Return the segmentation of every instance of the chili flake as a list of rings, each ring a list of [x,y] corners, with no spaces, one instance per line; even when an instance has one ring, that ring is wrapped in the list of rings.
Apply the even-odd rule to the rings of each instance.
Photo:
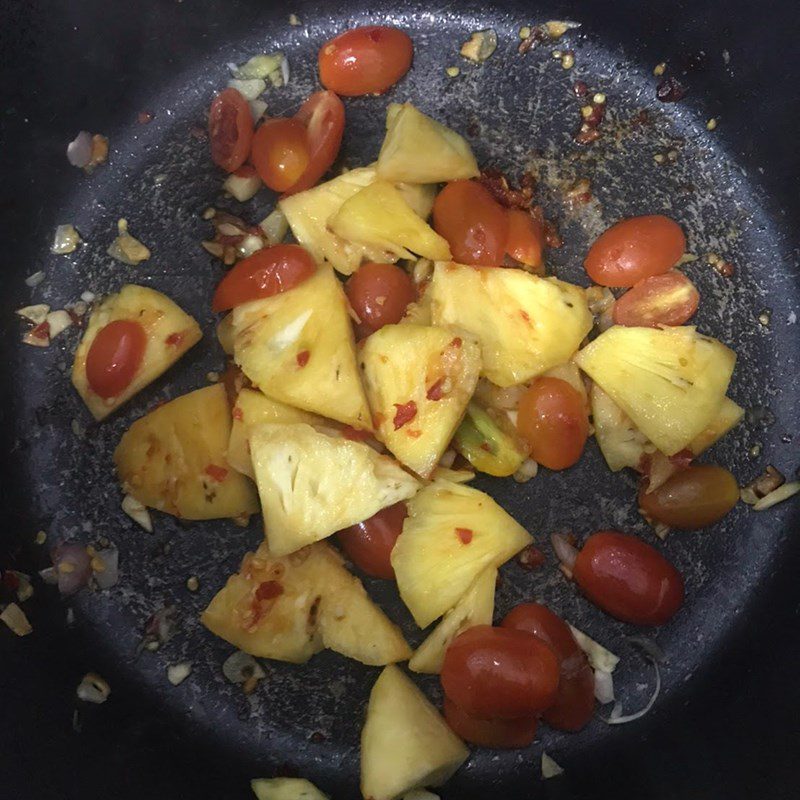
[[[353,441],[365,441],[371,437],[370,432],[352,427],[353,426],[346,425],[342,430],[342,435],[347,439]]]
[[[398,430],[416,417],[417,411],[417,406],[414,401],[410,401],[404,404],[393,404],[397,410],[393,422],[394,426],[394,430]]]
[[[456,337],[451,341],[451,345],[456,348],[461,348],[462,344],[462,340],[460,337]]]
[[[244,416],[242,409],[237,406],[232,409],[232,418],[235,420],[242,421]]]
[[[309,363],[310,353],[308,350],[303,350],[297,354],[296,359],[298,365],[301,369]]]
[[[179,346],[182,342],[184,338],[184,334],[179,332],[174,332],[166,337],[165,342],[168,346]]]
[[[455,533],[463,544],[468,545],[472,540],[474,535],[472,529],[462,528],[455,528]]]
[[[426,398],[431,401],[437,401],[443,398],[443,391],[442,387],[444,382],[444,378],[439,378],[427,391]]]
[[[222,467],[210,463],[205,469],[204,472],[215,481],[220,483],[224,481],[228,473],[228,470]]]
[[[282,595],[284,591],[282,584],[274,580],[268,580],[259,585],[256,591],[256,599],[260,601],[274,599]]]

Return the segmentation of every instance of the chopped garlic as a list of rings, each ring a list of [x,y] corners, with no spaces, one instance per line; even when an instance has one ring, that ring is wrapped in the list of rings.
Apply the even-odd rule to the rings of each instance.
[[[36,325],[38,325],[45,321],[50,311],[50,307],[45,304],[37,304],[20,308],[15,311],[16,314]]]
[[[766,510],[777,504],[786,500],[800,492],[800,481],[792,481],[794,482],[785,483],[758,500],[752,507],[754,511],[761,511]]]
[[[302,24],[301,20],[293,13],[291,13],[288,18],[288,21],[291,26],[301,26]]]
[[[118,236],[109,247],[107,251],[108,255],[121,262],[129,265],[134,266],[150,258],[151,252],[145,245],[128,233],[128,225],[125,219],[118,220]]]
[[[266,218],[259,223],[259,226],[264,233],[270,245],[277,244],[283,241],[288,231],[289,227],[286,217],[280,208],[276,207]]]
[[[586,654],[592,668],[596,670],[601,670],[605,672],[612,673],[619,662],[619,657],[581,631],[570,624],[569,626],[578,644]]]
[[[541,767],[543,780],[559,776],[564,773],[563,768],[543,750],[541,758]]]
[[[122,501],[121,508],[127,515],[149,533],[153,533],[153,526],[150,514],[146,507],[131,495],[125,495]]]
[[[551,39],[556,40],[562,37],[567,31],[581,27],[580,23],[570,21],[552,20],[545,23],[544,27],[546,32]]]
[[[476,63],[481,63],[485,61],[493,54],[497,47],[497,35],[492,28],[472,33],[469,40],[461,45],[460,54],[464,57]]]
[[[73,321],[71,315],[64,309],[51,312],[47,315],[47,322],[49,326],[49,335],[51,340],[57,336],[72,325]]]
[[[30,287],[33,288],[37,286],[43,282],[45,278],[45,273],[42,271],[38,271],[28,276],[25,280],[25,284]]]
[[[267,79],[275,86],[282,85],[283,81],[282,71],[283,65],[286,60],[282,51],[271,54],[257,54],[241,65],[229,65],[233,77],[238,80]],[[276,79],[280,79],[280,84],[275,83]]]
[[[102,677],[95,673],[87,673],[83,678],[76,691],[78,698],[84,701],[96,704],[102,704],[107,700],[111,693],[111,689],[108,683]]]
[[[53,244],[50,251],[55,254],[68,254],[74,252],[81,241],[79,234],[72,224],[67,224],[56,227]]]
[[[33,630],[23,610],[15,603],[10,603],[0,614],[0,618],[16,635],[21,637],[30,634]]]
[[[267,104],[264,100],[257,98],[249,102],[249,105],[254,123],[257,123],[265,113],[267,109]]]
[[[167,677],[169,681],[173,686],[177,686],[185,680],[192,672],[192,662],[181,662],[181,663],[169,666],[167,669]]]
[[[266,82],[260,78],[238,79],[235,78],[228,81],[228,88],[232,88],[238,91],[246,100],[251,101],[255,100],[266,91]]]

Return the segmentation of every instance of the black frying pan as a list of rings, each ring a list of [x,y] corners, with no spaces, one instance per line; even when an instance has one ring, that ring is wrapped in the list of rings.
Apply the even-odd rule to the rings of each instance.
[[[247,798],[249,777],[301,773],[340,800],[357,796],[358,740],[365,700],[377,672],[324,652],[305,668],[268,663],[266,679],[249,701],[221,676],[220,665],[231,649],[198,626],[198,612],[260,536],[258,521],[245,531],[222,521],[185,527],[159,516],[156,535],[147,536],[122,514],[109,456],[123,429],[156,402],[203,384],[204,374],[223,362],[213,338],[208,298],[222,271],[197,245],[207,230],[199,212],[219,200],[220,177],[191,129],[202,124],[211,95],[227,80],[226,63],[281,46],[293,66],[290,87],[269,97],[271,113],[292,112],[315,85],[316,48],[329,36],[356,22],[396,21],[416,40],[415,68],[386,98],[349,100],[344,159],[364,164],[376,154],[387,101],[407,98],[469,135],[480,161],[518,171],[536,149],[550,177],[589,177],[603,206],[599,217],[566,216],[551,182],[544,182],[541,199],[560,220],[567,244],[550,262],[558,276],[581,281],[581,256],[598,226],[632,213],[665,212],[685,223],[692,253],[718,252],[736,264],[736,275],[726,281],[701,260],[688,269],[705,298],[696,322],[740,353],[732,396],[755,414],[709,455],[747,481],[770,462],[789,474],[797,467],[796,429],[798,340],[792,320],[798,307],[796,99],[800,69],[794,56],[800,14],[788,1],[760,8],[741,2],[498,4],[342,3],[326,7],[302,0],[286,5],[226,0],[116,4],[74,0],[68,3],[4,3],[0,31],[3,163],[0,190],[4,249],[2,425],[6,564],[30,572],[47,564],[32,535],[43,527],[51,539],[111,537],[121,548],[122,580],[116,589],[63,602],[41,584],[27,608],[36,632],[21,640],[0,629],[0,796],[19,798]],[[687,607],[655,637],[667,655],[664,690],[654,712],[636,724],[610,729],[598,721],[577,736],[544,731],[529,752],[479,751],[442,794],[447,798],[548,796],[681,798],[796,797],[800,780],[798,704],[798,506],[788,503],[760,517],[741,507],[713,531],[671,535],[662,547],[688,577]],[[95,427],[66,379],[77,331],[44,352],[21,346],[13,309],[34,299],[59,307],[87,290],[109,292],[130,279],[167,291],[204,324],[205,342],[110,421]],[[581,532],[616,524],[656,541],[634,510],[632,479],[609,474],[593,444],[581,464],[567,473],[542,476],[524,487],[486,478],[478,482],[542,539],[558,526]],[[552,553],[546,570],[529,574],[510,564],[497,599],[499,614],[521,598],[540,597],[624,656],[616,689],[631,710],[644,700],[651,675],[625,638],[632,630],[612,621],[581,598],[555,573]],[[576,19],[584,26],[569,39],[578,67],[566,74],[544,46],[522,58],[516,51],[519,26],[554,18]],[[568,87],[578,77],[609,96],[610,121],[604,140],[583,151],[571,141],[580,108]],[[111,162],[87,179],[65,161],[65,144],[82,128],[106,133],[112,142]],[[157,653],[136,654],[145,621],[154,610],[173,601],[181,611],[180,633]],[[103,255],[120,215],[155,255],[140,268],[126,268]],[[494,26],[502,43],[490,61],[478,70],[460,62],[456,49],[471,30]],[[90,668],[110,680],[113,696],[104,706],[75,708],[74,687]],[[657,102],[652,67],[663,59],[691,90],[684,101],[669,106]],[[89,242],[71,259],[48,254],[53,228],[72,221]],[[420,638],[391,588],[369,580],[368,587],[416,643]],[[543,747],[567,769],[565,777],[539,785],[537,764]],[[166,664],[192,659],[195,672],[177,689],[166,682]],[[32,292],[22,280],[42,268],[47,282]],[[676,149],[676,164],[659,168],[652,156]],[[202,579],[196,595],[183,587],[191,573]],[[644,107],[651,121],[643,128],[630,123]],[[156,113],[149,126],[136,124],[139,111]],[[462,65],[462,76],[450,81],[443,68]],[[763,309],[772,311],[769,329],[756,321]],[[305,26],[289,27],[288,12],[297,13]],[[713,135],[704,126],[710,116],[721,120]],[[438,700],[435,679],[422,684]],[[263,192],[258,212],[274,202]],[[72,420],[87,432],[76,438]]]

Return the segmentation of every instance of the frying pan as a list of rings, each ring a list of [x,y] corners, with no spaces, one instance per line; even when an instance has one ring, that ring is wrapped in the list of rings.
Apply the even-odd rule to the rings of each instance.
[[[342,163],[365,164],[376,154],[388,101],[408,99],[468,135],[481,163],[517,172],[535,155],[542,203],[559,221],[566,243],[550,260],[555,275],[581,282],[581,255],[600,227],[626,215],[662,211],[685,225],[691,253],[717,252],[736,266],[735,276],[723,279],[701,258],[686,269],[704,296],[696,324],[736,349],[739,360],[731,392],[749,412],[746,422],[708,455],[746,482],[771,462],[788,475],[797,467],[798,339],[794,322],[799,303],[796,102],[800,67],[793,55],[800,16],[792,2],[771,3],[768,15],[744,2],[464,3],[340,1],[335,7],[299,0],[289,5],[240,0],[144,1],[122,4],[77,0],[2,4],[1,220],[5,253],[2,319],[3,565],[31,572],[47,565],[46,548],[32,543],[36,530],[47,530],[48,540],[110,538],[121,548],[121,581],[111,590],[61,600],[39,583],[27,609],[35,634],[22,639],[0,630],[0,796],[19,798],[247,798],[249,777],[303,774],[336,798],[357,798],[358,738],[366,700],[377,671],[323,652],[305,667],[265,663],[266,678],[249,698],[223,679],[220,666],[232,649],[200,628],[197,614],[261,535],[257,519],[245,530],[222,521],[185,526],[159,515],[151,537],[121,513],[110,455],[124,428],[154,404],[204,384],[204,374],[223,365],[214,337],[208,297],[222,270],[197,245],[207,232],[200,211],[221,201],[219,176],[192,128],[202,126],[210,98],[227,80],[226,63],[281,47],[293,72],[289,86],[268,95],[271,114],[291,113],[316,84],[315,54],[320,43],[349,25],[386,20],[408,29],[416,43],[414,70],[385,97],[350,100]],[[661,545],[635,512],[633,479],[609,473],[592,442],[581,464],[565,473],[543,475],[523,486],[484,477],[477,482],[543,541],[554,529],[569,528],[582,535],[604,525],[629,529],[662,548],[687,576],[688,603],[671,624],[651,633],[666,654],[663,694],[648,717],[613,729],[596,721],[577,736],[543,730],[529,751],[478,751],[442,793],[444,798],[613,797],[683,798],[796,797],[800,783],[798,703],[798,506],[788,502],[760,516],[741,506],[712,531],[672,535]],[[101,295],[130,280],[166,291],[203,324],[206,340],[112,419],[95,426],[67,381],[78,330],[69,331],[46,351],[24,347],[12,310],[33,300],[61,307],[87,290]],[[653,676],[626,637],[635,631],[602,615],[559,577],[550,551],[546,568],[531,574],[510,563],[497,596],[499,615],[520,599],[540,598],[624,657],[615,684],[627,711],[644,704]],[[570,18],[583,25],[557,46],[575,50],[576,68],[566,73],[545,46],[520,57],[516,50],[520,25]],[[569,87],[575,78],[609,96],[609,119],[602,140],[584,150],[572,142],[580,108]],[[111,139],[111,161],[88,178],[67,164],[64,146],[83,128]],[[120,216],[153,251],[152,260],[127,268],[104,255]],[[153,611],[173,602],[179,610],[179,633],[156,653],[138,651],[144,624]],[[461,62],[456,51],[471,31],[495,28],[501,44],[488,62],[477,68]],[[691,91],[679,104],[657,102],[652,67],[663,60]],[[106,677],[113,693],[103,706],[76,706],[75,687],[89,669]],[[421,640],[391,586],[368,580],[367,587],[415,644]],[[562,202],[561,187],[586,176],[599,203],[584,215],[570,215]],[[73,222],[87,241],[71,258],[48,253],[54,227]],[[544,748],[567,770],[563,777],[539,784],[538,761]],[[166,666],[192,660],[194,672],[179,688],[166,681]],[[256,221],[275,201],[263,191],[247,215]],[[46,282],[30,290],[23,279],[41,269]],[[659,167],[653,155],[673,152],[676,160]],[[190,574],[201,578],[196,594],[184,588]],[[155,114],[149,126],[136,123],[140,110]],[[420,684],[438,702],[436,680]],[[300,28],[287,25],[289,11],[303,20]],[[457,80],[443,72],[450,65],[462,66]]]

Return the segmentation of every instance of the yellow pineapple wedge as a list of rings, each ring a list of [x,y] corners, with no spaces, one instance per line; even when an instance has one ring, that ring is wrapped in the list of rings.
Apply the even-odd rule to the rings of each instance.
[[[699,455],[709,448],[734,428],[742,419],[745,413],[744,409],[728,397],[725,397],[716,415],[706,429],[693,439],[688,448],[696,455]]]
[[[653,452],[655,448],[636,427],[631,420],[622,410],[597,384],[593,384],[590,395],[591,411],[595,438],[609,468],[616,473],[626,467],[637,469],[643,456],[649,452]]]
[[[249,440],[250,430],[257,425],[267,423],[293,423],[300,422],[312,425],[324,423],[321,417],[298,409],[267,397],[259,391],[248,389],[241,389],[231,413],[232,419],[231,431],[227,449],[227,461],[234,469],[251,478],[255,478],[250,451]]]
[[[251,787],[258,800],[329,800],[328,796],[320,791],[316,786],[306,779],[282,777],[283,778],[259,779],[251,780]]]
[[[379,454],[365,443],[323,434],[305,423],[259,425],[250,431],[250,450],[263,509],[266,537],[273,555],[284,555],[370,517],[385,507],[410,498],[418,490],[419,482],[392,459]]]
[[[434,260],[449,259],[451,255],[448,242],[431,228],[411,207],[400,192],[388,181],[376,180],[346,200],[328,223],[332,231],[346,240],[361,243],[392,252],[399,258],[414,258],[413,254]]]
[[[491,625],[493,618],[497,569],[493,567],[481,572],[472,585],[452,609],[448,611],[435,629],[416,650],[409,662],[409,669],[415,672],[437,674],[441,672],[446,650],[458,635],[469,628],[479,625]]]
[[[452,326],[467,331],[477,338],[481,346],[483,362],[482,374],[498,386],[507,387],[527,381],[570,359],[592,327],[592,317],[587,306],[584,289],[552,278],[544,278],[513,268],[479,268],[451,263],[437,263],[430,287],[433,325]]]
[[[427,478],[439,462],[463,416],[477,382],[481,364],[480,349],[474,340],[441,328],[410,324],[386,325],[366,339],[359,355],[367,397],[372,411],[378,437],[400,461],[422,477]]]
[[[466,416],[456,431],[452,442],[454,449],[470,462],[475,469],[497,477],[507,477],[513,475],[520,467],[527,457],[527,452],[515,436],[511,423],[503,420],[505,415],[496,411],[491,414],[474,401],[468,405]]]
[[[254,385],[266,395],[283,403],[365,430],[371,429],[370,413],[356,361],[354,338],[343,287],[330,268],[323,264],[315,275],[289,291],[238,306],[233,313],[235,361]]]
[[[163,373],[200,339],[202,334],[196,321],[165,295],[151,288],[127,284],[116,294],[109,295],[92,311],[86,330],[76,351],[72,371],[72,382],[95,419],[102,420]],[[130,320],[140,324],[146,336],[146,347],[139,367],[130,384],[116,397],[104,398],[96,394],[89,385],[86,372],[86,358],[97,334],[110,323],[121,320]]]
[[[685,448],[709,426],[719,412],[731,378],[736,358],[735,353],[714,339],[700,335],[690,326],[660,329],[613,326],[577,354],[575,361],[625,413],[637,428],[665,455],[670,456]]]
[[[491,567],[497,568],[533,541],[532,537],[490,497],[482,492],[464,485],[437,482],[424,487],[408,504],[409,513],[391,556],[400,595],[422,629],[454,607],[480,573]]]
[[[467,759],[469,752],[460,739],[453,733],[439,713],[416,685],[397,666],[387,666],[372,687],[361,737],[361,793],[368,800],[393,800],[414,789],[444,784]]]
[[[146,506],[189,520],[199,520],[241,516],[255,513],[260,510],[257,495],[252,481],[230,467],[225,455],[231,428],[230,412],[224,387],[220,384],[215,384],[179,397],[161,406],[134,422],[123,436],[114,453],[114,460],[124,491]]]
[[[201,616],[201,621],[210,631],[251,655],[302,664],[325,647],[370,665],[383,665],[408,658],[410,650],[399,630],[369,598],[359,580],[348,572],[340,555],[325,543],[312,545],[288,556],[276,557],[269,552],[265,542],[255,552],[246,554],[238,571],[215,596]]]
[[[446,467],[437,466],[433,471],[430,477],[430,481],[448,481],[452,483],[467,483],[471,481],[475,478],[475,473],[469,469],[454,469]]]
[[[405,181],[417,184],[438,183],[479,176],[480,172],[475,158],[467,141],[454,131],[417,110],[411,103],[399,104],[393,103],[387,108],[386,132],[377,163],[379,178],[391,181]]]

